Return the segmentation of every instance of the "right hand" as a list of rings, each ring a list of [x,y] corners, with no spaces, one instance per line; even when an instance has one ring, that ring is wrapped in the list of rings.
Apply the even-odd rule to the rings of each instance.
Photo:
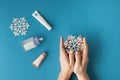
[[[78,78],[78,80],[89,80],[89,78],[86,71],[88,62],[88,46],[86,40],[86,38],[83,38],[83,40],[84,48],[82,52],[78,51],[79,52],[75,52],[75,61],[76,59],[74,67],[74,72]]]

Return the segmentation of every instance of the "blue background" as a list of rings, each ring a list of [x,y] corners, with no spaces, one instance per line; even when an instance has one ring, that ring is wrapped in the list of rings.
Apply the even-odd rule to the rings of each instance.
[[[78,36],[80,34],[87,37],[87,39],[89,47],[89,56],[88,73],[91,79],[92,80],[120,80],[120,46],[119,48],[120,42],[120,1],[118,0],[0,0],[0,80],[57,80],[58,75],[60,71],[59,56],[59,37],[62,36],[65,38],[70,34]],[[24,36],[14,37],[13,33],[12,32],[9,28],[9,27],[12,22],[13,18],[17,18],[18,17],[25,17],[27,21],[30,25],[30,28],[29,28],[26,36]],[[37,48],[27,52],[25,52],[21,44],[22,41],[32,36],[42,36],[44,37],[44,41]],[[52,31],[49,31],[41,25],[38,21],[34,19],[31,15],[35,10],[37,10],[46,18],[49,23],[53,27]],[[36,69],[30,64],[44,51],[45,51],[49,54],[45,60],[38,69]],[[76,80],[75,76],[73,75],[71,79]]]

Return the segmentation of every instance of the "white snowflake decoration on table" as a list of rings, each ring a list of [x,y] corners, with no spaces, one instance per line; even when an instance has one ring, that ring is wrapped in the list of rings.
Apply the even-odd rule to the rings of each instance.
[[[77,38],[74,36],[70,35],[69,37],[68,35],[68,38],[64,44],[65,47],[68,54],[70,53],[70,51],[74,52],[78,51],[82,51],[84,47],[83,43],[83,39],[82,36],[78,36]]]
[[[12,32],[13,30],[14,35],[17,36],[22,35],[26,35],[28,29],[30,25],[29,25],[27,21],[26,23],[26,19],[23,17],[21,18],[14,18],[12,22],[12,23],[9,28],[11,29]]]

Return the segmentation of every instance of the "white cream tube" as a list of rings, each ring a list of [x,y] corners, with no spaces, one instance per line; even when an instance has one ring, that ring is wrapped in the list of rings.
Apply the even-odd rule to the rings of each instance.
[[[40,23],[50,31],[52,28],[43,17],[39,14],[37,10],[32,14],[33,17],[37,19]]]

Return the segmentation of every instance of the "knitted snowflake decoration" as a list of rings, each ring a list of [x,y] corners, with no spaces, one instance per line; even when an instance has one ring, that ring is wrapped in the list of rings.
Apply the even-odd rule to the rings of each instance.
[[[11,29],[12,32],[13,30],[14,35],[17,36],[22,35],[26,35],[28,29],[30,25],[27,23],[25,18],[23,17],[21,18],[14,18],[12,22],[12,23],[9,28]]]
[[[72,51],[72,52],[81,51],[82,51],[84,47],[83,43],[83,39],[82,36],[78,36],[77,38],[74,36],[70,35],[69,37],[68,35],[68,38],[64,44],[66,51],[68,54]]]

